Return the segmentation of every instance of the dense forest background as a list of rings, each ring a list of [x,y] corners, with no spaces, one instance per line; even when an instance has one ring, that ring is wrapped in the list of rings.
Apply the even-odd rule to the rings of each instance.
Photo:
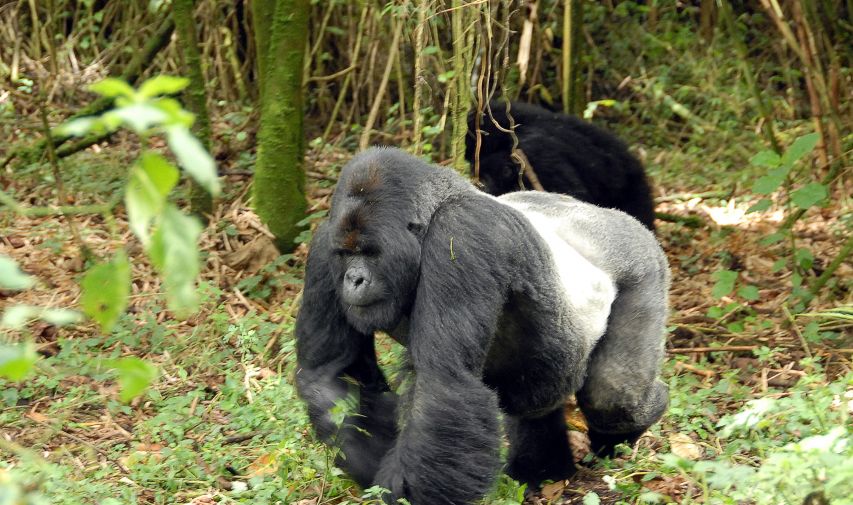
[[[673,279],[665,377],[672,397],[669,413],[634,448],[607,462],[588,461],[576,477],[529,494],[506,476],[485,503],[778,503],[853,504],[853,294],[851,186],[853,5],[845,0],[760,1],[412,0],[392,1],[218,0],[13,0],[0,3],[0,383],[0,504],[75,503],[378,503],[376,490],[360,490],[333,466],[334,453],[314,439],[293,386],[293,326],[312,227],[325,216],[339,169],[358,149],[375,144],[394,145],[468,175],[463,155],[467,113],[498,95],[581,116],[618,134],[647,168],[656,195],[659,239],[669,257]],[[379,359],[393,377],[404,352],[384,337]],[[586,422],[569,404],[566,418],[581,445]]]

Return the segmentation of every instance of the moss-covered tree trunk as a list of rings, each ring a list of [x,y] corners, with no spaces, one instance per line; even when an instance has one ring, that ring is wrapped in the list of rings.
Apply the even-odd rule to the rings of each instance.
[[[302,80],[309,14],[309,0],[253,0],[253,23],[259,64],[260,108],[261,112],[257,154],[253,186],[254,205],[259,216],[275,236],[277,248],[283,252],[292,250],[295,245],[293,241],[300,231],[297,223],[303,219],[306,206],[303,163],[304,149]]]
[[[184,93],[184,98],[188,109],[195,114],[194,132],[207,150],[210,150],[211,130],[211,125],[207,108],[207,100],[205,83],[201,67],[201,57],[198,45],[196,23],[193,16],[194,0],[173,0],[173,16],[174,20],[185,71],[190,80],[190,84]],[[213,204],[211,195],[197,183],[192,182],[190,197],[192,211],[199,215],[212,214]]]
[[[564,0],[563,35],[562,60],[562,92],[563,112],[567,114],[581,115],[585,106],[580,68],[580,49],[583,17],[582,12],[582,0]]]
[[[455,170],[464,175],[468,176],[468,164],[464,157],[465,151],[465,137],[467,133],[467,117],[471,102],[470,77],[473,64],[473,45],[475,30],[472,24],[476,23],[477,17],[472,14],[474,7],[468,6],[461,0],[452,0],[451,25],[453,40],[453,55],[454,85],[452,90],[451,105],[452,134],[450,143],[452,163]]]

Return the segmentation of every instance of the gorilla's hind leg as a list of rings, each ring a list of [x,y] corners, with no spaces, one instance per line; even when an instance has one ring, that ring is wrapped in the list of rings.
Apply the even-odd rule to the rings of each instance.
[[[658,421],[665,411],[668,403],[668,387],[657,378],[664,352],[663,339],[667,307],[661,300],[665,300],[667,286],[666,277],[649,275],[642,282],[630,285],[620,291],[612,307],[607,330],[593,351],[584,384],[577,396],[579,404],[587,420],[592,452],[602,456],[610,456],[618,443],[633,444],[651,425]]]
[[[568,478],[576,472],[567,434],[567,429],[562,407],[561,407],[541,417],[533,418],[511,417],[508,422],[508,434],[510,441],[510,451],[506,473],[511,477],[532,487],[537,486],[546,480],[556,481]]]

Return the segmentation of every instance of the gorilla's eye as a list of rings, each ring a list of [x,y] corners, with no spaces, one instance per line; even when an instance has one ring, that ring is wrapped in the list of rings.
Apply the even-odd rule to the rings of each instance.
[[[370,245],[369,246],[365,246],[357,250],[357,254],[358,253],[364,256],[370,257],[374,257],[378,256],[380,252],[378,247]]]

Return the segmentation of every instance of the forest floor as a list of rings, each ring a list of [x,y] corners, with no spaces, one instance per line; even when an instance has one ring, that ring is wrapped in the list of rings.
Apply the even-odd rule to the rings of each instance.
[[[2,452],[0,480],[6,471],[21,470],[32,493],[41,493],[51,503],[286,503],[302,505],[371,502],[331,465],[331,453],[312,439],[306,416],[291,386],[294,358],[292,332],[306,250],[303,244],[291,255],[279,256],[247,201],[249,177],[232,165],[224,172],[227,191],[201,240],[205,266],[199,288],[203,295],[201,311],[184,321],[175,320],[163,306],[159,280],[118,210],[116,234],[99,216],[27,218],[0,212],[0,250],[41,281],[37,288],[15,294],[0,292],[0,312],[13,303],[72,308],[78,304],[80,275],[87,264],[82,245],[101,259],[126,246],[131,257],[133,281],[131,305],[111,335],[100,335],[95,323],[62,328],[36,322],[28,331],[42,357],[36,374],[22,384],[0,383],[0,436],[20,450],[14,457]],[[661,221],[657,231],[672,268],[671,313],[664,374],[672,396],[669,414],[630,451],[609,462],[587,462],[573,480],[549,485],[525,498],[525,503],[634,503],[644,499],[680,503],[701,502],[709,496],[708,486],[685,464],[671,464],[670,453],[687,462],[726,458],[757,465],[772,445],[761,437],[785,439],[780,427],[767,426],[735,443],[720,434],[718,422],[759,398],[815,400],[790,416],[808,425],[823,407],[853,411],[851,320],[838,317],[834,309],[853,304],[850,288],[853,269],[848,261],[835,273],[836,282],[804,312],[791,312],[791,271],[774,267],[781,250],[761,244],[764,237],[777,229],[782,211],[746,214],[749,198],[703,200],[689,195],[696,187],[658,187],[659,211],[703,219],[699,229]],[[69,206],[106,201],[121,182],[132,149],[110,148],[108,153],[89,150],[63,166]],[[842,205],[812,212],[796,225],[797,246],[811,249],[816,273],[838,254],[848,216]],[[146,394],[125,405],[117,399],[117,385],[105,360],[132,354],[158,365],[161,376]],[[336,172],[351,154],[342,149],[311,150],[308,163],[311,214],[316,221],[328,207]],[[41,167],[0,175],[3,187],[28,205],[55,204],[55,182]],[[523,491],[505,478],[488,503],[518,503]],[[391,370],[402,352],[388,339],[381,339],[381,361]],[[583,417],[569,407],[566,415],[573,430],[584,431]],[[737,271],[737,280],[728,290],[718,271]]]

